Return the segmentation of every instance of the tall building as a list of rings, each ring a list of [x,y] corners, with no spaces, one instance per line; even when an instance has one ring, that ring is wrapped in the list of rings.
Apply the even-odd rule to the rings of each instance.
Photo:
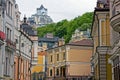
[[[16,4],[15,0],[1,0],[0,3],[0,10],[1,8],[0,13],[0,28],[1,34],[0,32],[1,36],[1,40],[0,44],[1,42],[0,48],[1,46],[0,53],[0,60],[1,58],[0,63],[0,78],[2,78],[6,80],[8,79],[11,80],[9,79],[14,79],[14,56],[16,45],[14,38],[14,32],[15,26],[14,28],[15,24],[14,26],[15,19],[14,21],[15,15],[15,4]]]
[[[4,2],[0,2],[0,9],[1,7],[0,14],[0,79],[4,78],[4,71],[5,65],[4,67],[5,62],[4,64],[5,60],[5,42],[6,38],[5,29],[4,30],[5,24],[4,26],[5,22],[4,24],[5,18],[5,11],[6,13],[5,6],[5,0]],[[12,75],[11,77],[13,78]]]
[[[31,26],[27,24],[26,18],[24,18],[24,23],[22,24],[20,24],[20,15],[21,13],[19,11],[18,5],[17,5],[15,0],[1,0],[0,3],[0,80],[2,79],[7,80],[31,80],[31,69],[33,64],[36,64],[37,60],[36,58],[37,56],[38,38],[36,34],[36,31],[33,30]]]
[[[41,4],[40,8],[37,8],[37,12],[30,17],[28,18],[28,22],[32,25],[34,26],[35,24],[37,27],[44,26],[47,24],[53,23],[53,21],[49,15],[48,17],[48,10],[42,5]]]
[[[112,65],[112,80],[120,80],[120,67],[119,69],[120,65],[119,63],[120,59],[120,1],[118,0],[110,0],[110,18],[111,32],[111,39],[112,53],[111,51],[112,56],[110,57],[110,61]]]
[[[110,49],[111,49],[110,37],[111,37],[110,27],[109,23],[110,25],[109,19],[110,21],[109,8],[109,1],[107,0],[97,0],[97,5],[94,11],[93,25],[92,28],[92,36],[94,43],[94,48],[92,56],[92,61],[91,59],[92,66],[94,70],[94,72],[92,72],[95,80],[112,80],[112,76],[110,75],[112,75],[111,64],[109,64],[109,59],[111,55]]]
[[[32,71],[32,67],[36,65],[38,60],[37,57],[38,59],[38,38],[37,33],[33,28],[32,26],[27,23],[27,19],[28,18],[24,17],[24,21],[20,26],[20,30],[23,35],[25,35],[26,38],[23,38],[21,35],[21,42],[20,42],[23,47],[21,48],[21,52],[24,52],[24,56],[23,57],[27,56],[26,60],[25,58],[21,58],[24,60],[22,61],[28,60],[29,64],[28,65],[28,70],[29,72],[28,77],[29,75],[28,79],[27,79],[24,78],[26,74],[25,73],[26,68],[25,70],[26,66],[27,65],[23,65],[23,70],[24,68],[22,75],[23,73],[23,79],[20,79],[22,80],[26,79],[25,80],[31,80],[32,75],[31,77]],[[30,43],[31,40],[32,43]],[[21,43],[24,42],[23,44]],[[27,38],[29,39],[26,39]]]

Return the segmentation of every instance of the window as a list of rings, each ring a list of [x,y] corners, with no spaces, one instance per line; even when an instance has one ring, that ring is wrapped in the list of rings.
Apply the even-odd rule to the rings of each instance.
[[[114,80],[120,80],[120,74],[119,61],[119,57],[117,57],[113,60],[113,64],[114,76]]]
[[[8,14],[10,17],[10,0],[8,3]]]
[[[63,68],[63,75],[65,78],[66,74],[66,68]]]
[[[66,59],[66,55],[64,51],[63,56],[63,60],[65,60]]]
[[[59,68],[57,68],[56,73],[57,77],[59,74]]]
[[[10,29],[6,27],[6,35],[7,39],[11,40],[12,38],[12,30],[10,30]]]
[[[72,80],[77,80],[77,78],[72,78]]]
[[[9,39],[11,40],[12,31],[10,29],[9,32]]]
[[[6,34],[8,40],[9,32],[9,28],[7,28],[7,33],[6,31],[7,36]]]
[[[6,14],[11,18],[12,18],[13,10],[13,4],[9,1],[8,0],[7,5]]]
[[[57,54],[57,61],[59,61],[59,54]]]
[[[52,61],[53,56],[51,54],[50,59],[51,63]]]
[[[10,61],[8,57],[6,57],[5,60],[4,71],[4,75],[9,75],[10,69]]]
[[[17,69],[17,65],[15,61],[14,64],[14,77],[15,79],[17,75],[17,71],[16,73]]]
[[[10,16],[12,17],[13,5],[14,4],[9,5],[11,6],[11,12]]]
[[[52,76],[52,68],[50,71],[50,76]]]

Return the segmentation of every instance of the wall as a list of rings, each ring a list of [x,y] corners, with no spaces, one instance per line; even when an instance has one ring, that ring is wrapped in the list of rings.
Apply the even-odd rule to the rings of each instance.
[[[68,69],[68,75],[73,76],[81,76],[85,75],[83,76],[87,75],[86,76],[90,75],[90,71],[91,73],[90,68],[91,70],[90,63],[90,59],[92,55],[92,48],[90,47],[86,47],[82,46],[84,47],[78,46],[69,46],[70,48],[68,51],[67,55],[67,59],[68,65],[69,66]]]

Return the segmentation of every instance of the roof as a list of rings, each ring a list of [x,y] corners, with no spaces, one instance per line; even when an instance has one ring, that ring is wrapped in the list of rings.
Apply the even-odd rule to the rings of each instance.
[[[38,7],[37,10],[39,10],[43,9],[47,10],[42,4],[39,9]]]
[[[29,24],[28,25],[25,17],[24,19],[24,23],[20,25],[20,29],[21,29],[26,32],[29,36],[36,36],[37,34],[38,33],[34,30],[33,29]]]
[[[44,42],[58,42],[59,40],[59,38],[58,37],[50,38],[42,37],[44,38],[39,38],[38,41],[41,42],[41,41]]]
[[[69,43],[66,45],[70,45],[81,46],[93,46],[93,40],[91,39],[85,39],[78,41]]]
[[[97,0],[97,4],[96,8],[99,9],[97,8],[101,8],[99,5],[101,2],[104,6],[102,9],[106,8],[109,9],[109,0]]]

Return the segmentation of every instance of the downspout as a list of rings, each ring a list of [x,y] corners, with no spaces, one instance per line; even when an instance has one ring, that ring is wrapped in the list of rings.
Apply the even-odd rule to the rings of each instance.
[[[31,80],[32,80],[31,75],[32,77],[31,73],[32,63],[32,52],[33,42],[31,41],[32,42],[30,51],[31,55],[30,66],[29,71],[30,69],[30,76],[31,74],[30,79]]]
[[[45,51],[45,80],[47,79],[47,51]]]
[[[67,74],[68,76],[67,72],[68,74],[67,70],[68,72],[67,61],[67,45],[65,45],[65,80],[67,80]]]
[[[19,71],[20,66],[19,68],[20,64],[19,66],[20,62],[21,52],[21,47],[20,42],[21,44],[21,39],[22,33],[20,32],[21,33],[19,37],[19,50],[18,63],[18,68],[17,79],[20,80],[19,77],[20,72],[19,74],[20,69]]]

